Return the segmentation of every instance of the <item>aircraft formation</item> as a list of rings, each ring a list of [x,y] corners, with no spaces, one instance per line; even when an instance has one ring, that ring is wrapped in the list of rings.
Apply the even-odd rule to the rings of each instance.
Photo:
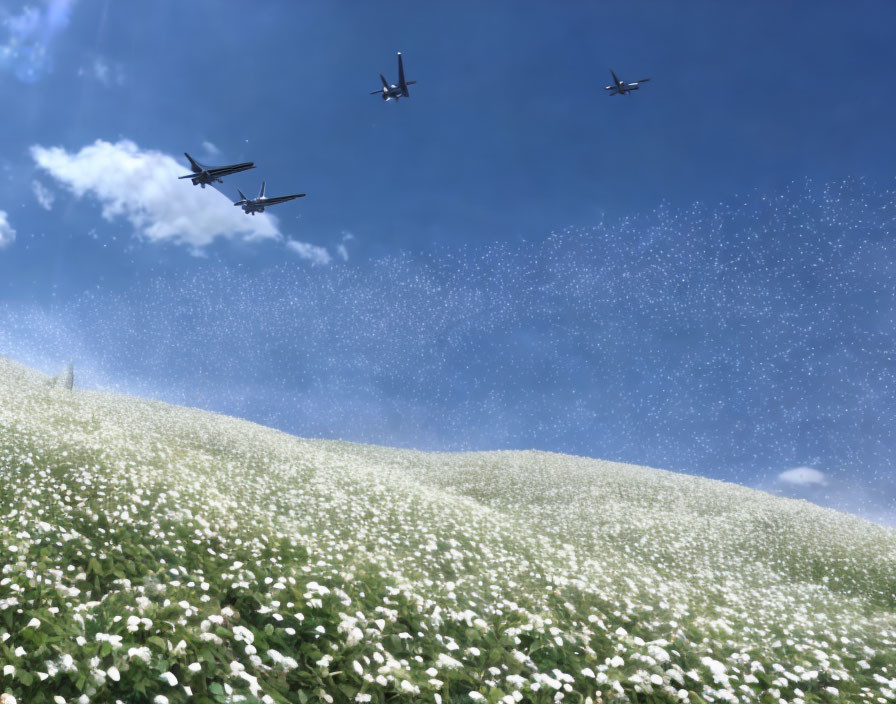
[[[203,189],[208,185],[223,183],[223,177],[255,168],[254,161],[214,167],[201,164],[185,152],[186,157],[190,163],[191,173],[179,177],[179,179],[190,179],[193,185],[200,185]],[[265,195],[265,181],[262,181],[260,192],[255,198],[249,198],[238,189],[241,199],[234,202],[234,206],[240,206],[246,214],[264,213],[265,208],[295,199],[305,197],[305,193],[271,197]],[[382,73],[380,76],[382,87],[370,93],[370,95],[380,95],[384,101],[411,97],[408,87],[417,81],[407,81],[405,77],[402,54],[397,52],[398,68],[398,84],[390,84]],[[647,82],[650,78],[644,78],[634,82],[627,82],[619,78],[611,68],[613,83],[605,87],[608,95],[626,94],[639,89],[640,84]]]
[[[179,179],[190,179],[193,185],[200,185],[203,189],[208,185],[216,183],[223,183],[222,177],[255,168],[254,162],[248,162],[214,167],[201,164],[185,152],[186,156],[190,163],[192,173],[179,177]],[[266,187],[265,181],[262,181],[261,189],[257,197],[250,199],[238,189],[241,199],[233,203],[237,206],[241,206],[245,213],[253,215],[264,212],[265,208],[274,205],[305,196],[305,193],[283,196],[267,197],[265,193]]]

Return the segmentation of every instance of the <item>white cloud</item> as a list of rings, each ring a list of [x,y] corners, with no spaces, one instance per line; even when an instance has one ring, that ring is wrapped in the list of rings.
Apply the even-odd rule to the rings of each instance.
[[[125,82],[125,75],[123,65],[116,63],[111,63],[102,56],[96,56],[88,68],[81,67],[78,71],[78,75],[82,77],[89,77],[93,78],[107,87],[115,85],[122,86]]]
[[[0,210],[0,249],[1,249],[9,245],[15,240],[16,232],[9,223],[7,213],[4,211]]]
[[[777,477],[777,481],[792,485],[803,486],[823,486],[827,485],[827,479],[824,473],[811,467],[801,466],[781,472]]]
[[[331,263],[331,257],[329,253],[325,248],[307,243],[294,240],[288,240],[285,245],[300,257],[309,261],[314,265],[325,265]]]
[[[158,151],[140,149],[133,141],[125,140],[114,143],[99,140],[72,154],[61,147],[32,146],[31,153],[38,167],[66,186],[78,199],[90,194],[101,203],[103,217],[110,221],[123,217],[129,221],[140,235],[150,242],[169,242],[188,246],[197,251],[211,243],[218,237],[250,241],[281,238],[276,218],[266,213],[248,217],[221,193],[212,188],[203,189],[177,177],[188,171],[171,156]]]
[[[220,154],[220,149],[213,143],[209,141],[203,141],[201,146],[204,150],[209,156],[214,157]]]
[[[348,261],[349,255],[346,243],[353,241],[355,238],[353,234],[344,230],[341,243],[337,245],[336,250],[338,254],[342,259],[344,261]]]
[[[896,526],[896,483],[823,472],[808,466],[800,466],[767,476],[755,484],[754,488],[787,498],[807,500],[822,506],[854,514],[884,525]]]
[[[52,46],[55,36],[67,26],[75,0],[44,0],[36,6],[26,4],[19,14],[6,17],[2,22],[8,34],[0,47],[0,67],[11,69],[19,80],[29,83],[33,83],[52,70]]]
[[[40,181],[34,180],[32,182],[32,190],[40,206],[48,211],[51,210],[56,196],[45,186]]]

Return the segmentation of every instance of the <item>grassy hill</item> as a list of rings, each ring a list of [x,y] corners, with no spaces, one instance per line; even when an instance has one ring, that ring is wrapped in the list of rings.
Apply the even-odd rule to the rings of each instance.
[[[492,702],[888,702],[896,696],[896,532],[839,513],[720,482],[651,469],[541,452],[425,453],[294,437],[233,418],[129,397],[49,387],[45,376],[0,358],[0,690],[23,704],[50,702]]]

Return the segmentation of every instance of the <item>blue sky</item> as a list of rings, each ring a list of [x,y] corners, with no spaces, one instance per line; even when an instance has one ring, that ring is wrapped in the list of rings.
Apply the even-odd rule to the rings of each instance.
[[[238,415],[295,433],[432,449],[541,448],[692,472],[796,495],[896,524],[896,426],[894,176],[893,3],[535,3],[258,3],[250,7],[218,0],[124,4],[94,0],[0,2],[0,86],[5,104],[0,149],[0,353],[52,371],[74,358],[81,385],[119,389]],[[210,163],[253,159],[259,167],[206,192],[180,180],[185,150]],[[263,177],[270,195],[307,191],[308,197],[250,219],[230,204],[238,188],[254,193]],[[371,96],[381,71],[394,81],[396,50],[404,54],[413,97],[397,104]],[[626,79],[653,78],[635,96],[605,96],[610,66]]]

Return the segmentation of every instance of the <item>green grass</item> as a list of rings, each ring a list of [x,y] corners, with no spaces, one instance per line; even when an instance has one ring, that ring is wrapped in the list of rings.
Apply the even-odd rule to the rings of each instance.
[[[639,467],[538,452],[436,454],[295,438],[245,421],[128,397],[46,387],[43,376],[0,358],[0,690],[22,703],[67,702],[253,702],[384,701],[503,702],[871,702],[896,700],[896,533],[846,515],[720,482]]]

